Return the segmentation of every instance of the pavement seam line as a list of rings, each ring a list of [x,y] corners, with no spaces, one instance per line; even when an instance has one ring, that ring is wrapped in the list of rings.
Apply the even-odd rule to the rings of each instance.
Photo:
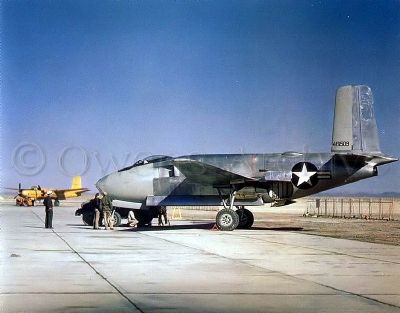
[[[239,236],[264,242],[269,243],[294,247],[313,250],[313,251],[326,252],[330,254],[348,256],[356,258],[369,260],[378,261],[385,263],[400,265],[400,262],[389,261],[376,258],[366,257],[348,254],[345,253],[326,250],[298,245],[292,244],[287,244],[275,241],[267,240],[266,240],[259,238],[252,237],[249,235],[242,234],[244,235],[239,235]],[[313,236],[318,236],[320,235],[306,234],[299,232],[295,232],[302,235]],[[346,240],[350,240],[351,239],[335,238],[334,239]],[[332,238],[334,237],[322,236],[328,238]],[[377,244],[375,243],[370,243],[373,244]]]
[[[69,247],[73,253],[74,253],[86,264],[100,277],[105,281],[114,289],[133,306],[140,312],[143,313],[145,312],[141,309],[128,297],[116,286],[111,282],[102,274],[91,264],[83,257],[60,235],[53,229],[50,230]],[[40,220],[44,223],[44,220],[35,212],[31,209],[31,212]]]
[[[388,303],[383,302],[379,300],[368,297],[367,296],[343,290],[330,286],[310,280],[298,276],[290,275],[286,273],[278,271],[270,271],[273,272],[278,273],[287,277],[298,279],[304,281],[313,283],[335,291],[341,292],[343,295],[347,294],[367,300],[371,301],[385,305],[396,308],[400,308],[400,306]],[[196,250],[204,252],[208,254],[218,256],[233,262],[241,263],[242,264],[259,269],[266,270],[265,268],[236,259],[231,259],[223,255],[215,253],[210,252],[206,250],[199,248],[192,247],[185,244],[179,243],[163,238],[149,234],[142,233],[143,235],[148,236],[166,241],[172,243]]]

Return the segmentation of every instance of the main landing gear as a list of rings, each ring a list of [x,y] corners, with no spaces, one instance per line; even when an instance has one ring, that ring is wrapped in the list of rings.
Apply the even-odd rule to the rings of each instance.
[[[246,229],[250,228],[254,222],[254,217],[252,213],[247,209],[243,207],[237,207],[236,212],[233,208],[233,205],[236,194],[234,191],[230,198],[230,205],[228,208],[225,204],[223,209],[219,211],[216,217],[216,224],[219,229],[225,231],[231,231],[237,228]]]

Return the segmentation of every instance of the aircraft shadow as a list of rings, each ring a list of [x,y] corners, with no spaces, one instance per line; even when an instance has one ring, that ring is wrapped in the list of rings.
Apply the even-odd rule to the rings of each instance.
[[[199,223],[195,224],[180,225],[160,226],[156,226],[138,227],[140,228],[133,227],[122,229],[118,229],[118,231],[134,231],[132,232],[139,231],[141,232],[146,231],[162,231],[175,230],[196,229],[206,229],[210,230],[216,224],[214,223]]]
[[[218,230],[214,228],[216,223],[199,223],[197,224],[178,225],[164,226],[158,226],[138,227],[140,228],[133,227],[122,229],[118,229],[118,231],[141,231],[139,232],[148,231],[161,231],[176,230],[197,229],[214,230]],[[251,230],[255,231],[260,230],[283,231],[304,231],[303,227],[260,227],[252,227],[245,230]]]
[[[26,228],[34,228],[38,229],[45,228],[44,226],[23,226]]]
[[[72,227],[70,228],[81,229],[86,229],[91,230],[94,228],[91,226],[81,225],[77,226],[79,225],[69,225],[67,225]]]
[[[264,230],[281,231],[302,231],[305,229],[302,227],[297,227],[283,226],[281,227],[252,227],[248,230]]]
[[[115,227],[114,230],[125,232],[134,231],[132,232],[141,231],[139,232],[148,231],[157,231],[180,230],[196,229],[211,230],[215,230],[215,223],[211,222],[212,223],[206,222],[208,223],[199,223],[179,225],[161,226],[156,225],[152,226],[138,227],[140,228],[127,226],[125,225],[120,225],[123,227]],[[277,231],[307,231],[303,227],[289,226],[272,226],[270,227],[254,226],[245,230],[256,231],[264,230]],[[87,229],[91,229],[94,227],[80,224],[66,224],[72,228]],[[25,226],[32,228],[42,228],[44,227]],[[102,229],[105,227],[103,226],[100,228]]]

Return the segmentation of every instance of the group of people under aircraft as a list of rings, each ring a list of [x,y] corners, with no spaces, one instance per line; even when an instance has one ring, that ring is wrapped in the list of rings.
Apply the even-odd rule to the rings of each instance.
[[[93,229],[100,229],[99,225],[101,213],[103,214],[104,221],[104,225],[106,230],[110,229],[113,230],[113,223],[112,212],[113,210],[112,201],[105,191],[103,194],[96,193],[94,200],[94,213]],[[158,213],[158,225],[160,226],[164,225],[162,219],[164,216],[164,221],[166,226],[168,223],[166,207],[161,207]],[[132,209],[128,215],[128,226],[135,227],[137,226],[138,222],[135,218]]]
[[[101,195],[98,193],[96,193],[94,201],[94,215],[93,228],[96,229],[101,229],[99,228],[100,216],[102,212],[104,219],[104,225],[106,230],[110,229],[113,230],[112,209],[112,202],[106,192],[105,192]]]
[[[104,219],[104,225],[106,230],[110,229],[113,230],[113,225],[114,223],[112,215],[113,208],[111,199],[105,191],[103,194],[96,193],[95,197],[93,200],[94,217],[93,224],[93,229],[100,229],[99,225],[101,216],[102,215]],[[43,203],[45,207],[45,228],[49,228],[52,229],[53,209],[53,202],[51,196],[52,191],[48,191],[44,200]],[[158,214],[158,225],[163,227],[163,217],[164,219],[165,225],[168,225],[167,211],[165,207],[160,207]],[[132,209],[128,215],[128,225],[133,227],[137,226],[138,222],[135,218]]]

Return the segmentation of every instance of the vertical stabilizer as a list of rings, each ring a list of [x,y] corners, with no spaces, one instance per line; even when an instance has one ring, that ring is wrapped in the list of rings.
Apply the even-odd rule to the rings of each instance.
[[[81,181],[81,176],[74,176],[72,180],[71,189],[80,189],[82,188]]]
[[[373,106],[373,97],[371,89],[367,86],[363,85],[357,86],[343,86],[338,89],[336,95],[336,103],[334,117],[332,140],[332,145],[331,152],[338,153],[344,152],[381,154],[380,150],[377,127],[375,117]]]

